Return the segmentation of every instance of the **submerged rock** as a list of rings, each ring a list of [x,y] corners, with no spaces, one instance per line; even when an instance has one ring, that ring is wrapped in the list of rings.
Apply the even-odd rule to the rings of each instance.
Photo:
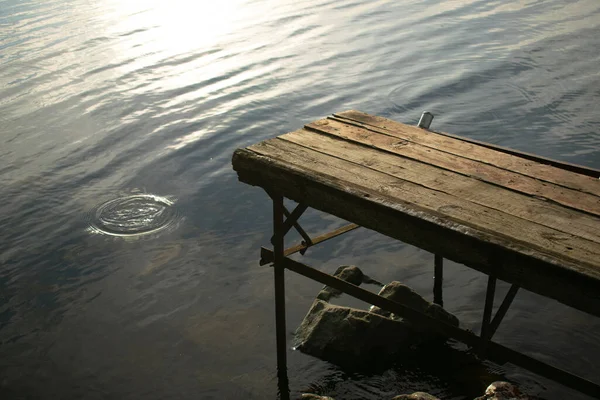
[[[362,310],[333,305],[321,300],[315,300],[307,315],[302,322],[296,333],[296,337],[299,343],[296,347],[303,352],[334,363],[347,366],[354,365],[368,361],[381,361],[391,355],[398,353],[408,342],[413,332],[411,326],[403,321],[398,321]]]
[[[501,381],[496,381],[489,385],[486,390],[484,395],[473,400],[533,400],[537,397],[532,397],[522,394],[517,387],[507,382]],[[439,398],[425,392],[416,392],[412,394],[404,394],[393,397],[391,400],[440,400]],[[331,397],[325,396],[321,396],[314,394],[303,394],[301,397],[302,400],[335,400]]]
[[[527,400],[534,398],[521,393],[517,387],[507,382],[501,381],[497,381],[489,385],[486,390],[484,396],[479,397],[474,400]]]
[[[440,400],[440,399],[427,393],[423,392],[416,392],[410,395],[406,394],[405,394],[393,397],[392,400]]]
[[[302,394],[301,397],[302,400],[334,400],[334,399],[328,396],[321,396],[314,394]]]
[[[516,386],[507,382],[501,381],[496,381],[489,385],[486,390],[484,395],[473,400],[533,400],[537,398],[522,394]],[[393,397],[391,400],[440,400],[439,398],[425,392],[416,392],[412,394],[404,394]],[[315,395],[316,394],[303,394],[300,399],[307,400],[334,400],[332,397]]]
[[[319,294],[296,332],[296,348],[307,354],[344,366],[364,366],[375,362],[379,364],[386,363],[398,355],[403,350],[426,341],[440,339],[435,333],[373,306],[370,311],[329,304],[328,300],[340,294],[337,290],[326,286]],[[390,299],[424,313],[454,326],[458,326],[458,319],[440,307],[427,301],[407,286],[397,282],[391,282],[382,289],[379,294]],[[364,275],[356,266],[339,267],[335,274],[339,278],[358,285],[363,281]]]

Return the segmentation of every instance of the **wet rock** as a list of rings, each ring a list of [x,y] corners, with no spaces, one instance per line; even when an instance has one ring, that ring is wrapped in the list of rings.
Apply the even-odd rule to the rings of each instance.
[[[358,286],[362,283],[365,276],[359,268],[355,266],[340,266],[333,275],[338,278]],[[333,297],[338,297],[343,293],[339,290],[328,286],[325,286],[319,293],[317,296],[317,299],[328,301]]]
[[[383,287],[379,293],[379,295],[394,301],[439,320],[458,327],[459,323],[458,318],[448,312],[438,305],[427,301],[409,287],[397,281],[392,281]],[[370,312],[380,315],[386,316],[393,319],[398,319],[399,317],[376,306],[371,306]]]
[[[400,352],[418,344],[439,338],[433,331],[430,336],[425,328],[420,328],[407,321],[397,317],[376,307],[372,307],[369,311],[329,304],[328,300],[340,294],[337,290],[326,286],[319,294],[296,332],[296,348],[307,354],[344,366],[362,366],[386,363],[397,356]],[[427,301],[407,286],[397,282],[392,282],[379,291],[381,295],[458,327],[458,319],[440,307]],[[342,266],[334,274],[342,279],[358,285],[363,281],[364,275],[356,266]]]
[[[307,354],[341,365],[356,365],[377,360],[382,362],[385,357],[398,353],[408,342],[413,333],[411,326],[403,321],[398,321],[362,310],[332,305],[317,298],[295,334],[298,344],[296,348]]]
[[[427,393],[423,392],[416,392],[414,393],[409,395],[407,394],[396,396],[391,399],[393,400],[440,400],[440,399]]]
[[[517,387],[507,382],[501,381],[496,381],[489,385],[486,390],[484,395],[473,400],[534,400],[538,398],[522,394]],[[416,392],[412,394],[404,394],[393,397],[391,400],[440,400],[439,398],[425,392]],[[314,394],[303,394],[301,397],[302,400],[334,400],[333,398],[326,396],[322,396]]]
[[[301,397],[302,400],[335,400],[331,397],[327,396],[322,396],[314,394],[302,394]]]
[[[521,393],[517,387],[507,382],[497,381],[489,385],[486,390],[484,396],[479,397],[474,400],[529,400],[534,398]]]

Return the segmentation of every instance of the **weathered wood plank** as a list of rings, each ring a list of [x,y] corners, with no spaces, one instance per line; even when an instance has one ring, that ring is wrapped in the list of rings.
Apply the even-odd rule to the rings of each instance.
[[[275,159],[283,160],[290,165],[303,168],[307,174],[335,179],[350,187],[358,188],[374,196],[385,196],[390,203],[401,203],[458,225],[463,229],[470,229],[501,238],[504,245],[535,250],[546,258],[551,258],[567,264],[577,264],[577,269],[584,273],[591,274],[600,278],[600,246],[590,241],[527,221],[506,213],[486,207],[404,180],[337,158],[325,155],[287,141],[275,138],[250,147],[249,149],[259,154]],[[430,238],[434,240],[443,240],[443,238]]]
[[[499,187],[407,158],[400,157],[331,136],[305,130],[299,130],[278,137],[328,155],[346,160],[434,190],[438,190],[460,198],[552,228],[562,232],[582,237],[600,244],[600,219],[595,217],[559,206],[542,200],[503,189]]]
[[[584,211],[600,217],[600,197],[591,194],[541,181],[525,175],[502,169],[490,164],[484,163],[416,143],[412,140],[380,133],[373,130],[329,119],[323,119],[306,125],[306,128],[339,137],[388,152],[429,164],[475,178],[529,195],[542,197],[574,209]]]
[[[346,123],[355,123],[385,130],[387,134],[393,135],[477,161],[488,163],[504,169],[577,190],[600,196],[600,171],[595,171],[589,168],[578,167],[588,174],[596,173],[594,177],[574,172],[565,168],[573,169],[577,166],[552,160],[544,160],[556,164],[556,166],[545,164],[477,144],[454,137],[448,134],[439,134],[384,118],[367,114],[352,110],[334,114]],[[562,164],[563,168],[557,167]]]
[[[492,273],[500,279],[516,284],[528,290],[557,300],[563,303],[600,317],[600,279],[580,271],[581,266],[570,262],[558,263],[555,259],[546,257],[535,250],[502,240],[498,235],[489,235],[485,232],[472,230],[431,213],[420,211],[418,206],[395,201],[383,193],[375,194],[331,176],[307,171],[304,166],[290,165],[287,161],[261,155],[247,149],[237,149],[231,161],[240,181],[283,193],[290,199],[307,204],[314,208],[353,222],[391,237],[419,247],[488,274]]]

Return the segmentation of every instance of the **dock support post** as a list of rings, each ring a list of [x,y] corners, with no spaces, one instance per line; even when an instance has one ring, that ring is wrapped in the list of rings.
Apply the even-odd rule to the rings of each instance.
[[[433,288],[434,296],[434,303],[439,305],[443,307],[442,285],[443,283],[443,258],[441,255],[435,254],[434,263],[435,267],[434,268],[434,290]]]
[[[486,297],[480,337],[481,337],[481,345],[479,351],[481,357],[485,358],[486,346],[489,341],[491,337],[490,332],[489,332],[492,315],[496,283],[496,278],[491,275],[488,278],[486,293]]]
[[[273,205],[273,235],[272,240],[274,255],[274,278],[275,300],[276,329],[277,366],[279,386],[279,395],[281,400],[285,400],[289,399],[289,392],[287,372],[287,355],[286,332],[285,299],[285,288],[284,273],[285,269],[284,260],[284,243],[285,229],[283,220],[284,216],[284,209],[283,196],[278,193],[271,194]]]

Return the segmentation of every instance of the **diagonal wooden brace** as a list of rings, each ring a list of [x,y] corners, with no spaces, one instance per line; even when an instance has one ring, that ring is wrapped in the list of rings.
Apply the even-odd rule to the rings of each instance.
[[[496,283],[496,278],[490,275],[488,278],[488,282],[481,331],[480,335],[482,339],[480,350],[479,348],[480,355],[485,356],[486,343],[490,341],[501,323],[517,293],[520,287],[514,284],[510,288],[502,302],[493,319],[491,316],[493,307]]]
[[[510,288],[505,297],[502,303],[497,311],[495,316],[491,322],[488,331],[489,338],[491,339],[494,334],[502,321],[514,299],[520,287],[514,284]]]
[[[282,227],[282,233],[284,237],[293,226],[299,232],[302,237],[310,239],[306,233],[298,223],[298,220],[308,207],[307,205],[302,204],[298,204],[291,214],[284,205],[283,212],[286,217],[286,219]],[[276,236],[271,236],[271,242],[273,245],[274,237]]]
[[[284,214],[288,220],[292,219],[293,214],[300,209],[300,215],[296,219],[296,221],[291,221],[294,222],[293,226],[296,230],[301,236],[304,240],[302,243],[308,246],[312,244],[312,240],[308,234],[304,230],[297,221],[297,220],[303,213],[308,207],[303,205],[304,204],[299,204],[291,214],[284,206]],[[301,254],[304,254],[305,250],[301,250]],[[290,230],[287,228],[286,232]]]
[[[284,250],[284,255],[287,256],[300,252],[302,254],[311,246],[321,243],[334,238],[348,232],[353,230],[359,228],[359,226],[355,224],[350,224],[335,230],[318,236],[311,240],[311,244],[307,245],[304,241],[301,244],[293,246],[289,248]],[[266,248],[261,246],[261,256],[259,264],[262,266],[273,262],[272,250]]]

